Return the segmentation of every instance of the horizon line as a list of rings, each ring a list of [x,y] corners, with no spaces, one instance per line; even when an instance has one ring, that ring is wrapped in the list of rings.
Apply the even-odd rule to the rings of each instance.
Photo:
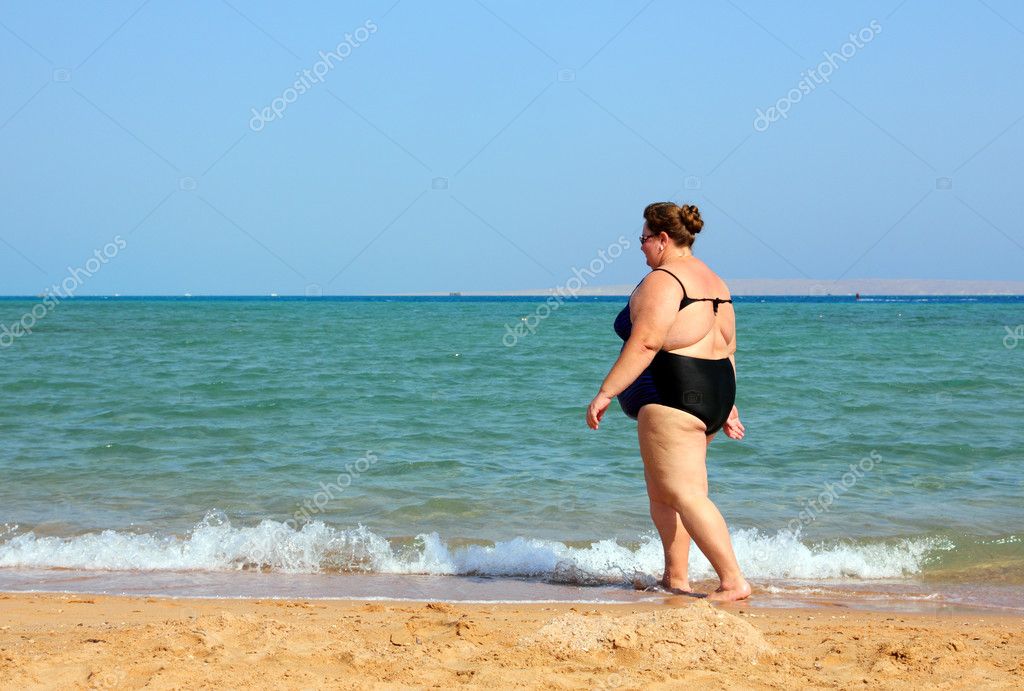
[[[37,300],[49,297],[60,300],[91,299],[198,298],[259,298],[274,299],[283,298],[294,299],[298,298],[312,300],[342,298],[392,298],[425,297],[439,298],[458,297],[548,298],[558,293],[553,289],[546,292],[473,292],[379,293],[368,293],[309,295],[298,293],[187,293],[87,294],[62,297],[50,294],[20,295],[16,294],[0,295],[0,300]],[[863,291],[859,292],[793,293],[732,293],[733,297],[748,298],[770,297],[775,298],[798,297],[853,297],[857,295],[872,297],[1024,297],[1024,292],[950,293],[902,293]],[[567,296],[567,300],[586,298],[628,298],[630,293],[590,293]]]

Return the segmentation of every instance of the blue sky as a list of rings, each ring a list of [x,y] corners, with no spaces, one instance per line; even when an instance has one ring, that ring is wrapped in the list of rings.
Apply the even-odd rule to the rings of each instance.
[[[1024,251],[1022,169],[1024,158],[1024,6],[1007,0],[956,0],[937,9],[923,0],[816,4],[624,0],[562,3],[501,1],[304,3],[135,1],[106,3],[6,2],[0,5],[0,158],[1,162],[0,294],[38,294],[120,235],[125,246],[83,282],[78,294],[342,294],[501,290],[558,286],[624,235],[632,245],[593,280],[594,284],[633,283],[646,271],[636,242],[645,203],[667,199],[698,204],[707,223],[695,250],[726,278],[887,278],[1020,279]],[[800,80],[843,45],[827,79],[800,93]],[[280,116],[254,131],[252,115],[286,96]],[[757,111],[788,104],[786,117],[755,127]],[[287,91],[305,70],[323,72],[300,93]],[[315,67],[350,34],[344,57]]]

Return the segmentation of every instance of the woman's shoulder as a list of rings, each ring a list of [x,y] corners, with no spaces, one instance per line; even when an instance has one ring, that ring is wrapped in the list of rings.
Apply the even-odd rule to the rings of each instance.
[[[697,295],[706,293],[710,296],[728,299],[731,295],[726,281],[705,263],[701,260],[677,264],[661,268],[672,273],[686,288],[688,294]],[[650,273],[658,273],[656,269]]]
[[[705,263],[701,261],[699,267],[699,275],[698,279],[707,288],[708,296],[726,299],[731,297],[730,291],[726,281]]]
[[[718,275],[714,273],[714,277],[717,282],[719,286],[719,293],[716,297],[724,299],[731,299],[731,292],[729,287],[726,281]]]

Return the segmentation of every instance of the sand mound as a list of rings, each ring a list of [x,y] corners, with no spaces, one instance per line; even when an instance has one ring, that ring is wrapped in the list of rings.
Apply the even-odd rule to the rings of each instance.
[[[420,688],[639,689],[665,691],[682,688],[884,688],[1024,689],[1024,627],[1021,618],[949,613],[915,616],[845,610],[748,611],[735,615],[704,603],[628,605],[389,603],[142,599],[98,596],[77,602],[60,595],[21,594],[5,600],[0,612],[0,689],[201,689]]]
[[[604,614],[584,614],[573,612],[553,619],[534,634],[522,639],[521,644],[545,649],[557,658],[588,656],[601,652],[631,657],[633,653],[675,665],[698,666],[706,662],[754,663],[775,656],[775,650],[758,630],[742,619],[719,610],[704,602],[699,601],[689,606],[661,611],[619,616]]]

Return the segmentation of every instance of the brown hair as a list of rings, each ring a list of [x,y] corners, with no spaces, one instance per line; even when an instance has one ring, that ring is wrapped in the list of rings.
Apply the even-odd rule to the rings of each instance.
[[[664,231],[677,246],[688,247],[692,246],[696,236],[701,231],[703,224],[698,208],[693,205],[685,205],[679,206],[672,202],[658,202],[647,205],[643,214],[651,233],[657,235]]]

